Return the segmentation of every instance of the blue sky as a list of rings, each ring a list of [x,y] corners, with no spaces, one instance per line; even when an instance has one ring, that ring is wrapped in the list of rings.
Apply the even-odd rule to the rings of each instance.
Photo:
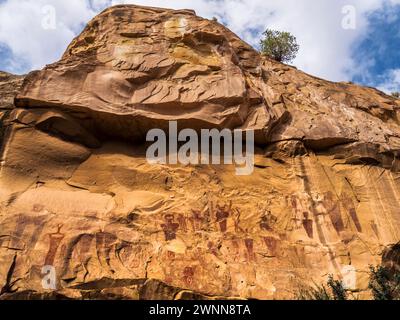
[[[59,59],[69,43],[82,29],[87,22],[100,11],[110,5],[122,3],[128,3],[175,8],[192,8],[200,15],[207,18],[216,17],[253,46],[257,47],[262,32],[267,28],[290,31],[297,37],[301,47],[299,54],[293,64],[306,72],[333,81],[351,81],[365,85],[377,87],[387,92],[400,91],[400,61],[399,57],[400,37],[400,0],[217,0],[132,0],[0,0],[0,70],[21,74],[40,68]],[[343,27],[343,20],[352,22],[354,26],[347,28]]]
[[[392,79],[397,73],[400,74],[400,4],[391,8],[387,6],[370,14],[368,18],[370,26],[369,31],[365,36],[359,39],[355,44],[352,52],[354,59],[366,66],[362,72],[353,76],[353,81],[367,85],[378,87],[382,85],[386,86],[391,91],[400,91],[400,86],[399,79]]]

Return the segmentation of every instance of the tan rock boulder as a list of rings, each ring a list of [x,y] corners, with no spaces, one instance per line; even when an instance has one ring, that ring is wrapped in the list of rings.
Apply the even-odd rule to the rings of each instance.
[[[259,106],[264,98],[251,89],[247,74],[254,72],[253,67],[245,65],[250,58],[260,62],[260,56],[250,47],[221,25],[198,17],[191,11],[178,11],[140,7],[118,6],[105,11],[91,21],[82,33],[71,43],[61,61],[29,75],[16,101],[18,107],[41,107],[50,106],[66,112],[84,115],[96,129],[113,136],[135,139],[143,139],[143,135],[151,128],[164,128],[168,120],[178,120],[180,126],[195,128],[232,128],[253,126],[261,131],[275,116],[268,114],[267,105]],[[251,117],[257,120],[248,123]]]

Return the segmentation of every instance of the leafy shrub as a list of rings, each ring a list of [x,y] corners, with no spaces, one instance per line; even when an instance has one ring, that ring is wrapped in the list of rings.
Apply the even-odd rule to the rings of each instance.
[[[391,272],[386,268],[382,266],[374,267],[370,265],[370,274],[369,289],[371,289],[373,295],[375,300],[400,300],[400,274]]]
[[[297,300],[348,300],[347,294],[342,282],[338,280],[334,280],[333,276],[330,275],[326,286],[324,285],[315,285],[314,287],[304,288],[300,289],[297,295]]]
[[[293,35],[288,32],[284,32],[268,29],[263,33],[264,37],[260,42],[261,52],[265,55],[271,58],[280,62],[290,62],[294,60],[299,50],[299,46],[296,39]]]
[[[375,266],[370,266],[370,273],[369,288],[373,296],[374,300],[400,300],[400,273],[389,269],[383,266],[373,267]],[[334,279],[331,274],[326,285],[315,285],[314,287],[302,288],[297,294],[297,299],[302,300],[349,300],[349,296],[344,287],[342,282]]]

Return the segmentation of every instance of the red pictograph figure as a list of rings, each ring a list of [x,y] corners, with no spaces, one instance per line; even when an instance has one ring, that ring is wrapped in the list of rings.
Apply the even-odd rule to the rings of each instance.
[[[261,217],[259,224],[261,230],[272,231],[273,231],[273,226],[276,224],[277,220],[277,219],[270,211],[266,211]]]
[[[47,266],[53,266],[56,255],[61,242],[65,235],[60,232],[63,225],[59,224],[57,227],[57,232],[49,234],[48,235],[50,239],[50,243],[48,251],[45,260],[44,265]]]
[[[247,259],[250,263],[250,261],[255,261],[256,259],[254,252],[254,240],[249,238],[248,238],[244,240],[247,252]]]
[[[362,233],[362,228],[359,220],[358,217],[353,201],[350,197],[346,195],[342,195],[341,198],[343,206],[345,207],[354,223],[358,232]]]
[[[329,192],[325,193],[324,199],[322,202],[323,207],[325,208],[328,213],[332,223],[335,229],[338,234],[345,229],[341,214],[340,203],[341,202],[337,200],[335,201],[333,193],[331,191],[327,191]]]
[[[23,249],[28,250],[32,250],[36,244],[45,226],[47,218],[46,216],[29,216],[21,215],[17,217],[16,227],[12,235],[11,240],[9,246],[13,248]]]
[[[303,226],[309,238],[313,239],[313,220],[311,219],[309,219],[309,214],[308,212],[304,212],[303,215],[304,219],[303,220]]]
[[[264,242],[267,247],[269,252],[271,256],[276,256],[278,251],[278,240],[272,237],[264,237]]]
[[[181,214],[179,214],[177,220],[179,225],[182,230],[182,231],[186,233],[188,231],[187,224],[186,222],[187,218],[185,215]]]
[[[183,280],[186,285],[186,286],[190,287],[193,283],[194,281],[195,271],[194,267],[185,267],[183,271]]]
[[[166,242],[167,241],[168,241],[176,239],[176,234],[179,228],[179,224],[174,222],[174,216],[171,214],[166,214],[164,217],[165,223],[161,225],[162,228],[164,232]]]
[[[207,245],[208,249],[209,252],[215,256],[218,256],[218,247],[211,241],[209,241]]]
[[[227,220],[231,214],[232,202],[231,200],[229,206],[225,204],[224,206],[220,206],[218,203],[216,206],[216,220],[219,225],[220,229],[221,232],[225,233],[227,230]]]
[[[85,264],[87,263],[91,256],[90,251],[94,237],[94,235],[90,234],[84,234],[80,237],[79,242],[79,250],[78,252],[80,261]]]
[[[305,200],[301,198],[296,195],[290,195],[292,196],[286,198],[287,200],[288,206],[289,204],[292,208],[294,213],[288,224],[286,228],[287,231],[291,231],[300,229],[303,225],[303,221],[302,216],[303,216],[303,212],[307,211],[307,205],[304,204]]]
[[[101,265],[106,266],[111,272],[115,271],[111,268],[110,261],[111,260],[110,255],[113,249],[114,249],[118,239],[114,234],[113,234],[107,232],[101,231],[96,233],[95,237],[96,243],[96,247],[97,255]]]
[[[244,231],[240,226],[240,220],[241,214],[240,210],[236,208],[236,209],[233,210],[233,216],[235,229],[235,233],[244,233]]]
[[[62,268],[60,275],[61,278],[64,278],[70,271],[71,257],[76,256],[79,262],[85,270],[87,270],[87,266],[89,262],[93,255],[90,251],[92,247],[92,243],[95,236],[94,234],[81,234],[73,238],[61,247],[61,257],[63,257]]]
[[[201,230],[202,230],[203,222],[204,222],[204,218],[200,210],[197,210],[191,209],[192,216],[191,219],[192,228],[194,232]]]

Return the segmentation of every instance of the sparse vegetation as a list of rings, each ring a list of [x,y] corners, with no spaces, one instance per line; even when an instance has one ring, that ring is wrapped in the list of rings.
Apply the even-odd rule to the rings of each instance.
[[[301,288],[297,294],[297,299],[300,300],[332,300],[331,296],[328,292],[326,287],[323,285],[315,285],[315,287]]]
[[[372,292],[373,296],[375,300],[400,300],[400,273],[396,272],[392,272],[388,269],[384,267],[380,266],[376,267],[370,266],[370,276],[369,287]]]
[[[370,265],[370,273],[369,288],[371,291],[374,300],[400,300],[400,272],[394,272],[382,266],[374,267]],[[342,282],[334,279],[332,275],[330,275],[326,285],[316,285],[313,287],[301,288],[297,294],[297,300],[349,300],[349,295],[344,287]]]
[[[284,32],[268,29],[263,33],[264,37],[260,42],[261,53],[271,58],[280,62],[290,62],[295,59],[299,50],[296,37],[288,32]]]
[[[396,98],[400,98],[400,92],[392,92],[391,95]]]
[[[345,290],[342,282],[334,279],[332,275],[330,275],[328,281],[326,285],[315,285],[314,287],[304,288],[300,289],[296,299],[300,300],[348,300],[348,296],[346,290]]]
[[[348,296],[343,284],[343,282],[339,280],[335,280],[332,275],[330,275],[328,281],[328,285],[332,292],[332,293],[334,300],[347,300],[348,298]]]

